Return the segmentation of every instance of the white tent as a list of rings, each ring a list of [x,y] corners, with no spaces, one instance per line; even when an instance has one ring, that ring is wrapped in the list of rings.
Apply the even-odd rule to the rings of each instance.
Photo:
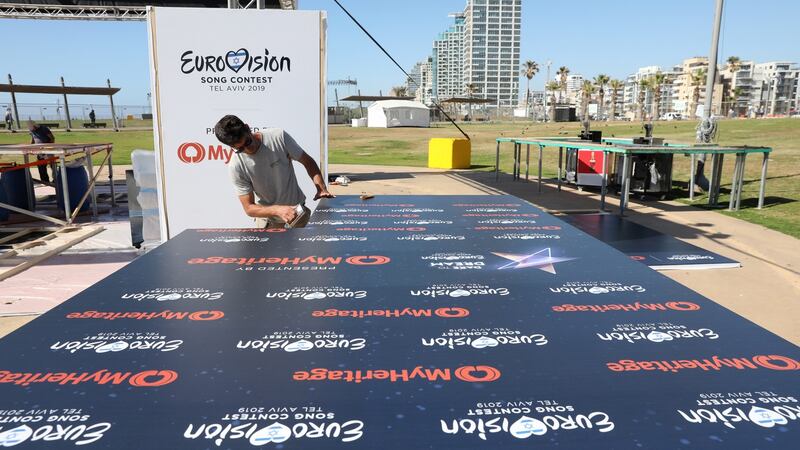
[[[419,102],[404,100],[381,100],[374,103],[368,107],[368,127],[375,127],[386,128],[393,127],[430,127],[430,115],[429,108]]]

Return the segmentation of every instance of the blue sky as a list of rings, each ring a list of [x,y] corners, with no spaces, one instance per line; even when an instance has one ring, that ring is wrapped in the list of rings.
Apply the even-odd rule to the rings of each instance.
[[[667,1],[603,0],[543,1],[523,0],[521,60],[532,59],[540,63],[542,71],[534,80],[533,88],[540,89],[544,82],[544,62],[551,59],[554,73],[559,66],[567,65],[573,73],[591,77],[601,72],[620,79],[642,66],[657,65],[668,68],[687,57],[708,55],[715,0],[673,0]],[[119,104],[146,105],[149,80],[146,27],[144,22],[38,21],[1,19],[0,24],[0,41],[6,44],[0,54],[0,73],[4,82],[7,73],[12,73],[16,82],[27,84],[56,84],[61,75],[72,85],[104,85],[107,77],[123,90],[114,99]],[[381,0],[340,0],[406,69],[429,54],[433,39],[452,22],[447,13],[463,10],[466,0],[407,0],[392,2]],[[792,0],[727,0],[726,4],[720,53],[721,61],[731,55],[754,61],[786,60],[800,62],[800,43],[796,31],[800,2]],[[357,78],[363,94],[387,93],[391,87],[402,83],[404,77],[391,63],[336,6],[332,0],[300,0],[300,9],[323,9],[328,11],[328,79]],[[20,102],[56,102],[55,96],[37,96],[19,97]],[[9,102],[8,94],[0,94],[0,103]],[[80,101],[106,103],[104,98]],[[349,93],[340,87],[340,96]]]

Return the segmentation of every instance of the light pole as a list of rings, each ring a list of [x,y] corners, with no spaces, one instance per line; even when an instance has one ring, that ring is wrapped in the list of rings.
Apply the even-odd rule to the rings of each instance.
[[[550,81],[550,70],[552,62],[551,60],[546,61],[547,73],[547,77],[545,81],[543,92],[544,92],[544,122],[547,123],[548,121],[547,86]]]
[[[40,107],[41,120],[44,121],[46,120],[45,113],[45,112],[47,108],[45,107]]]

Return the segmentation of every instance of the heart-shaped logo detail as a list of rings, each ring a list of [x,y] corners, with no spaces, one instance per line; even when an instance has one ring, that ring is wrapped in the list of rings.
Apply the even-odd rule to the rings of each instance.
[[[591,287],[588,291],[593,294],[601,294],[610,293],[609,289],[603,287],[593,286],[595,287]]]
[[[287,352],[305,351],[309,350],[313,348],[313,343],[307,340],[299,340],[285,346],[284,349]]]
[[[653,342],[657,342],[669,341],[674,340],[672,336],[666,333],[659,331],[652,331],[647,335],[647,339]]]
[[[181,294],[176,293],[172,293],[170,294],[166,294],[158,296],[157,299],[159,301],[171,301],[178,300],[182,298]]]
[[[318,291],[316,292],[309,293],[304,295],[303,298],[309,300],[317,300],[326,298],[326,294]]]
[[[763,427],[770,428],[776,424],[783,425],[787,424],[787,418],[774,411],[759,407],[753,406],[748,414],[749,419],[755,424]]]
[[[116,342],[108,343],[101,346],[95,349],[96,353],[117,352],[127,349],[130,345],[126,342],[122,341],[118,341]]]
[[[268,426],[257,431],[251,435],[249,441],[251,445],[258,446],[262,446],[271,442],[278,443],[284,442],[291,437],[292,433],[290,428],[282,424],[276,422]]]
[[[236,51],[231,51],[227,52],[226,57],[226,63],[230,69],[237,73],[249,59],[249,53],[245,48],[241,48]]]
[[[524,439],[528,438],[532,435],[543,436],[547,431],[547,427],[543,422],[537,419],[525,416],[524,416],[512,424],[509,431],[513,437],[520,439]]]
[[[473,348],[480,349],[488,347],[496,347],[500,343],[496,339],[485,336],[483,336],[476,339],[472,340],[471,345]]]
[[[11,447],[28,440],[33,435],[33,431],[28,425],[23,425],[1,433],[0,434],[0,447]]]
[[[472,294],[468,291],[463,289],[456,289],[454,290],[449,292],[449,296],[454,297],[460,297],[469,296]]]

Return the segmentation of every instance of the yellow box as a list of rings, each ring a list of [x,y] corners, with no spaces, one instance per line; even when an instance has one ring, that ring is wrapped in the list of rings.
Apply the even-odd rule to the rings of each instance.
[[[467,169],[471,167],[471,141],[466,139],[446,138],[434,138],[429,140],[429,149],[428,168],[454,169]]]

